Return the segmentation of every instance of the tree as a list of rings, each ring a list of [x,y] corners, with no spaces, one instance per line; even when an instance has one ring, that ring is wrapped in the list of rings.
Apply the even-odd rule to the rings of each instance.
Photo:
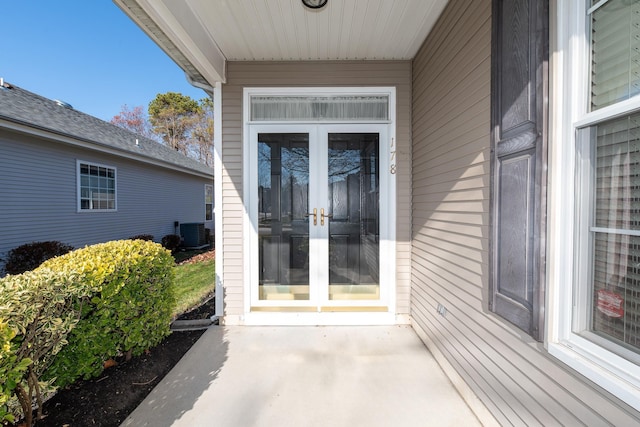
[[[191,151],[193,151],[196,159],[209,166],[213,166],[213,134],[214,130],[213,107],[213,102],[210,97],[199,99],[200,112],[196,115],[193,127],[191,131]]]
[[[120,113],[112,118],[111,123],[138,134],[165,144],[178,151],[209,166],[213,166],[213,100],[208,97],[196,101],[188,96],[173,92],[167,92],[156,96],[149,104],[148,118],[141,106],[130,109],[125,103]]]
[[[142,106],[137,106],[130,110],[127,104],[122,105],[120,113],[113,117],[110,122],[111,123],[122,128],[130,131],[142,136],[153,139],[157,137],[152,133],[150,124]]]
[[[150,102],[148,110],[151,125],[154,132],[161,136],[162,140],[170,147],[185,154],[189,154],[189,140],[192,129],[197,120],[197,116],[201,113],[201,108],[197,101],[193,100],[191,97],[174,92],[168,92],[163,94],[159,94]]]

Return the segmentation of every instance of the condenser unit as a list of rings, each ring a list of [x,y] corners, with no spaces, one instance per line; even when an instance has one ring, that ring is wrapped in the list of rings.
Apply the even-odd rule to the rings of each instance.
[[[194,247],[198,247],[206,245],[205,227],[204,223],[184,223],[180,225],[180,234],[183,240],[183,245],[189,248]]]

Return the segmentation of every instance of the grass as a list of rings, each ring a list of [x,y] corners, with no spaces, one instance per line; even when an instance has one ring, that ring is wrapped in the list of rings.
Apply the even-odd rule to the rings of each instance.
[[[191,263],[176,266],[176,294],[177,304],[173,315],[178,315],[198,305],[214,292],[215,286],[215,265],[213,260]]]

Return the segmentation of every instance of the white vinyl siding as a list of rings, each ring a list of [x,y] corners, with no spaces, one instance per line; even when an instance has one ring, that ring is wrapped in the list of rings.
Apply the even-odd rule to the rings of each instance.
[[[245,282],[243,256],[243,219],[244,209],[242,191],[243,185],[242,154],[242,99],[244,87],[284,87],[307,86],[317,87],[356,86],[396,86],[396,94],[397,191],[396,252],[396,310],[398,314],[409,315],[410,273],[410,175],[410,61],[326,62],[309,62],[229,62],[227,68],[227,82],[222,89],[222,156],[223,237],[222,242],[223,272],[223,284],[225,291],[225,315],[237,320],[244,312],[244,288]]]
[[[548,355],[543,345],[488,311],[490,223],[489,213],[490,185],[491,37],[491,0],[451,0],[413,62],[413,142],[412,277],[411,314],[414,327],[454,381],[458,377],[473,392],[500,425],[548,426],[553,425],[578,426],[636,425],[640,420],[638,414],[622,402]],[[447,308],[444,317],[437,312],[438,303]]]
[[[127,238],[139,234],[152,234],[158,243],[165,234],[175,234],[174,222],[203,222],[204,203],[203,186],[211,180],[106,154],[101,154],[61,143],[2,131],[0,135],[0,206],[0,220],[3,225],[0,234],[0,256],[18,245],[35,241],[56,240],[77,247],[110,240]],[[77,211],[77,159],[90,163],[105,164],[117,169],[118,189],[118,210],[104,215],[95,215]],[[213,222],[205,222],[205,227],[212,228]]]

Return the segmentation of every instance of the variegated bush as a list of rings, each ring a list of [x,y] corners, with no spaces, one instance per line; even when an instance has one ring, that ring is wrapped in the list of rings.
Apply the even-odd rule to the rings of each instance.
[[[92,291],[79,281],[77,275],[60,273],[46,268],[17,275],[10,275],[0,280],[0,418],[11,420],[22,413],[28,425],[32,423],[31,413],[34,405],[38,408],[38,417],[42,416],[41,410],[43,397],[54,389],[50,383],[41,381],[42,375],[55,356],[66,343],[67,336],[80,319],[83,303],[88,302]]]
[[[157,243],[140,240],[121,240],[86,247],[45,262],[40,268],[48,268],[78,276],[85,285],[95,291],[88,306],[83,309],[82,319],[68,337],[69,343],[57,356],[45,375],[46,379],[55,379],[55,385],[64,386],[80,378],[89,378],[100,374],[107,359],[122,355],[137,355],[156,345],[168,334],[175,300],[174,283],[174,260],[170,252]]]
[[[139,240],[124,240],[89,246],[49,260],[36,269],[19,275],[10,275],[0,279],[0,423],[14,420],[22,415],[27,425],[32,425],[32,408],[36,407],[40,419],[43,398],[57,386],[68,384],[81,377],[88,378],[101,373],[105,359],[123,355],[139,354],[157,344],[167,335],[175,302],[174,283],[174,261],[171,253],[154,242]]]

